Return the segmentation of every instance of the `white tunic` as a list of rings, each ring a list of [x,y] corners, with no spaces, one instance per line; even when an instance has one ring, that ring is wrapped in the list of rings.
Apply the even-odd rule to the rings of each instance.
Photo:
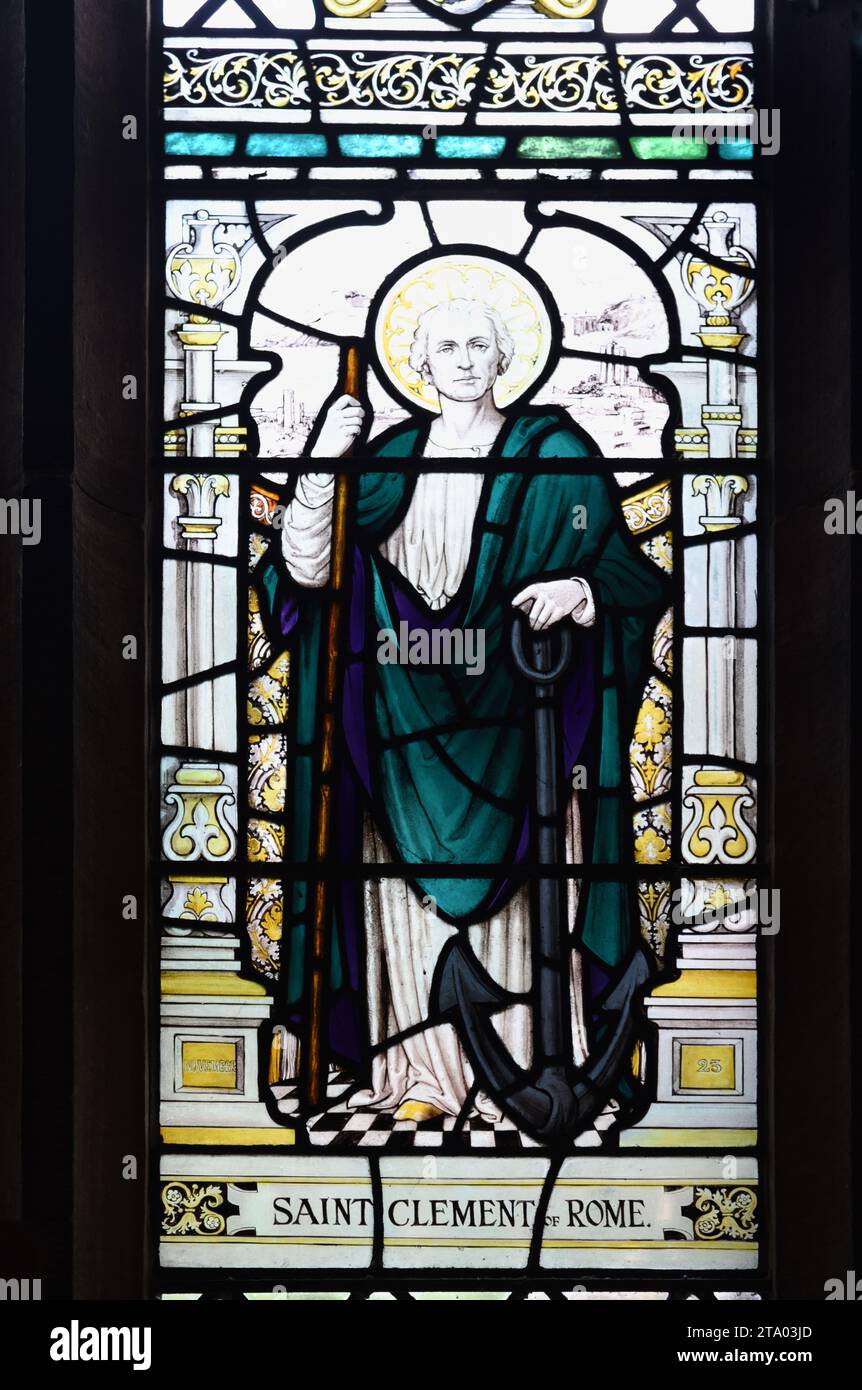
[[[426,909],[403,879],[367,879],[364,890],[368,1014],[372,1047],[422,1023],[428,1016],[430,986],[441,948],[458,930]],[[408,510],[399,526],[379,545],[380,552],[404,576],[431,609],[442,609],[457,593],[468,565],[483,477],[480,473],[419,473]],[[357,1108],[395,1109],[407,1099],[429,1103],[451,1116],[460,1114],[473,1077],[452,1025],[432,1026],[381,1049],[373,1058],[371,1088],[355,1094],[350,1103]],[[281,543],[287,567],[297,584],[313,587],[323,586],[328,579],[333,489],[332,474],[302,475],[285,517]],[[525,885],[491,919],[467,929],[472,950],[493,979],[510,992],[528,991],[531,969],[529,888]],[[531,1017],[527,1005],[515,1005],[495,1017],[495,1026],[518,1064],[529,1066],[531,1058]],[[573,952],[571,978],[572,1020],[575,1063],[587,1059],[579,956]],[[366,814],[364,826],[364,860],[370,864],[390,864],[390,853],[372,818]],[[566,853],[568,863],[583,862],[577,792],[567,806]],[[485,1119],[498,1120],[501,1112],[481,1091],[474,1106]],[[574,924],[579,882],[568,880],[569,923]],[[587,585],[588,605],[581,622],[590,626],[596,614]],[[424,456],[444,456],[445,452],[429,441]],[[489,446],[460,451],[484,457]]]

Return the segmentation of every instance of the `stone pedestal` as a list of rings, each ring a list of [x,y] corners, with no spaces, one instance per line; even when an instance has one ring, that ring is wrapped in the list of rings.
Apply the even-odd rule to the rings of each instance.
[[[684,930],[679,936],[679,979],[657,987],[645,1002],[647,1014],[658,1033],[656,1098],[643,1120],[620,1135],[620,1147],[691,1147],[730,1150],[752,1146],[756,1141],[757,1111],[756,1095],[757,1069],[756,937],[753,932],[740,933],[717,931],[708,934]]]
[[[161,1083],[160,1124],[163,1143],[239,1146],[272,1145],[289,1148],[294,1142],[294,1130],[273,1123],[261,1099],[258,1076],[258,1029],[269,1017],[273,1000],[263,984],[241,977],[238,957],[239,937],[217,932],[199,932],[187,935],[166,934],[162,943],[161,976]]]

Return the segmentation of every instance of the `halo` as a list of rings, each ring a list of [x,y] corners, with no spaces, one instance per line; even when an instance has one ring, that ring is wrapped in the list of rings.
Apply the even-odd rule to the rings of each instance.
[[[514,343],[513,359],[494,387],[495,402],[502,407],[521,397],[541,374],[550,353],[552,335],[550,317],[536,289],[527,278],[506,263],[466,252],[431,258],[413,266],[397,280],[382,300],[374,334],[380,366],[399,393],[410,401],[432,411],[439,408],[438,392],[410,366],[409,357],[420,314],[440,304],[463,298],[490,307],[498,313]]]

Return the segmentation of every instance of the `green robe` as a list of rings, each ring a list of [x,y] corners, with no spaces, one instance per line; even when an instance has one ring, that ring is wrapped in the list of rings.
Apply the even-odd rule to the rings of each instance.
[[[469,878],[411,877],[418,893],[435,898],[438,912],[459,926],[483,920],[505,902],[507,866],[512,864],[532,791],[530,692],[512,670],[509,646],[514,594],[539,579],[583,577],[591,586],[598,612],[595,632],[596,688],[591,742],[598,755],[582,804],[591,842],[584,847],[587,863],[632,866],[634,845],[627,751],[648,668],[651,635],[668,596],[666,580],[633,542],[600,474],[541,473],[541,460],[584,458],[589,446],[563,412],[544,410],[511,419],[494,451],[495,457],[534,461],[535,472],[488,474],[477,513],[472,556],[455,604],[458,628],[485,629],[485,671],[470,675],[467,668],[379,664],[376,633],[399,625],[393,585],[404,587],[377,548],[405,514],[414,473],[367,471],[354,485],[353,508],[360,598],[354,593],[354,625],[361,601],[365,604],[364,747],[351,750],[371,795],[371,809],[393,856],[407,862],[488,865],[488,874]],[[325,591],[298,590],[301,617],[293,641],[291,705],[296,747],[289,782],[288,857],[305,862],[310,856],[314,754],[318,733],[316,685],[326,601]],[[625,959],[638,935],[634,897],[628,884],[594,882],[582,893],[577,941],[611,970]],[[284,926],[282,974],[287,1008],[298,1006],[303,989],[307,884],[294,883],[292,911]],[[415,459],[425,443],[419,427],[407,424],[369,447],[376,459]],[[331,988],[337,994],[359,978],[347,958],[343,925],[334,913]],[[271,569],[264,579],[275,609],[288,581]]]

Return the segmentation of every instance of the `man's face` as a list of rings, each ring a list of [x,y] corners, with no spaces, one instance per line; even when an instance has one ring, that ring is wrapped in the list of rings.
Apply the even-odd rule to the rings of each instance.
[[[429,326],[427,356],[428,373],[440,396],[457,401],[470,401],[479,399],[490,391],[499,373],[500,354],[492,324],[480,309],[467,311],[459,310],[443,310],[433,315]]]

